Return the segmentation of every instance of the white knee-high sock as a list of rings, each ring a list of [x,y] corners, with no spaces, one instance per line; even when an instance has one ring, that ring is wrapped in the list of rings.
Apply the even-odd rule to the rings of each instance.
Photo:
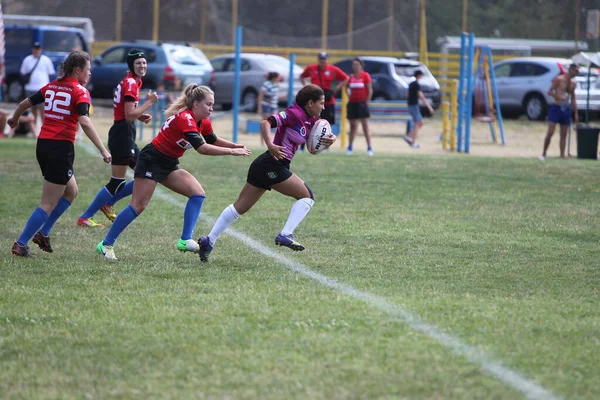
[[[224,209],[214,225],[208,236],[211,246],[213,246],[216,241],[227,228],[236,220],[240,217],[240,215],[232,204]]]
[[[281,234],[286,235],[292,234],[297,227],[306,216],[313,206],[314,202],[311,198],[304,198],[297,200],[295,204],[291,208],[290,214],[282,231],[281,230]]]

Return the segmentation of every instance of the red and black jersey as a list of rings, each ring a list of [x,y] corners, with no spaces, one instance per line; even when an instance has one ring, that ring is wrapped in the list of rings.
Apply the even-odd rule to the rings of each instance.
[[[302,78],[310,77],[312,83],[324,89],[331,89],[334,81],[338,82],[342,82],[348,78],[348,75],[344,73],[341,69],[333,65],[327,64],[324,70],[318,64],[314,64],[306,67],[300,76]],[[335,104],[335,98],[332,96],[331,100],[324,104]]]
[[[202,142],[212,142],[215,140],[205,140],[209,137],[214,136],[213,129],[210,119],[206,118],[197,123],[195,120],[193,113],[189,108],[179,113],[168,118],[165,122],[158,135],[152,141],[153,146],[162,153],[171,158],[180,158],[185,152],[185,151],[194,147],[190,139],[195,138],[194,134],[198,135]]]
[[[142,82],[140,78],[136,78],[131,71],[116,87],[113,100],[114,110],[114,121],[118,121],[126,119],[125,116],[125,107],[126,97],[133,99],[136,108],[138,103],[140,90],[142,86]]]
[[[90,95],[87,89],[82,86],[76,79],[70,77],[66,77],[60,80],[56,80],[49,83],[39,90],[44,99],[44,110],[45,114],[43,124],[38,138],[42,139],[67,140],[73,143],[75,139],[77,131],[77,125],[79,121],[79,114],[77,110],[77,105],[82,103],[91,104]]]

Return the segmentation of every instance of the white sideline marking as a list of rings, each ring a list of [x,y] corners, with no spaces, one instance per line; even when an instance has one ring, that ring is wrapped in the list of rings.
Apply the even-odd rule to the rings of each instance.
[[[511,387],[519,391],[528,399],[543,400],[558,400],[558,398],[538,384],[516,371],[504,366],[498,361],[494,360],[484,352],[463,342],[458,338],[444,332],[440,329],[421,320],[418,315],[408,312],[400,306],[389,302],[382,298],[360,290],[314,271],[298,262],[286,257],[246,235],[230,227],[226,231],[226,233],[242,242],[247,246],[281,263],[290,269],[316,281],[323,285],[380,309],[403,322],[412,329],[433,339],[459,356],[463,356],[474,364],[479,364],[484,371]],[[186,202],[175,197],[158,185],[155,192],[156,196],[172,204],[184,208]],[[92,155],[98,155],[97,150],[91,144],[85,143],[83,147]],[[210,223],[216,222],[214,218],[201,214],[201,218]],[[133,175],[128,171],[129,177]]]

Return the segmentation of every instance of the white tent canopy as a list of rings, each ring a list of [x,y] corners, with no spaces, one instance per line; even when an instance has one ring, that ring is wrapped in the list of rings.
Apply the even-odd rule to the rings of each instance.
[[[573,63],[585,66],[586,67],[600,67],[600,52],[592,53],[580,52],[572,57]]]

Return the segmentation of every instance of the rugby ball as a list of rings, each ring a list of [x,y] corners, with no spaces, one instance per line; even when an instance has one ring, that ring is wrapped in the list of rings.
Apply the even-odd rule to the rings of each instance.
[[[327,148],[322,141],[323,138],[331,135],[332,131],[331,127],[328,121],[324,119],[320,119],[315,122],[312,128],[307,137],[306,143],[306,147],[309,153],[314,154],[318,154]]]

